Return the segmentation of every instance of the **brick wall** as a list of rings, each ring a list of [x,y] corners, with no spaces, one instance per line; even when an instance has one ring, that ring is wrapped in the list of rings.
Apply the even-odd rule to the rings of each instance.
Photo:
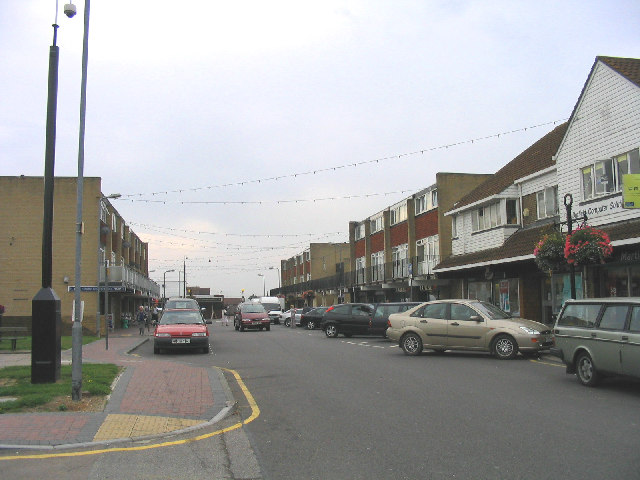
[[[405,222],[395,225],[390,228],[390,235],[391,247],[393,247],[404,244],[408,243],[408,225],[406,221]]]
[[[379,251],[383,251],[384,249],[384,232],[381,231],[371,235],[370,239],[371,249],[371,253],[375,253]]]
[[[415,218],[415,226],[416,232],[415,236],[416,240],[418,240],[438,234],[438,209],[433,209]]]

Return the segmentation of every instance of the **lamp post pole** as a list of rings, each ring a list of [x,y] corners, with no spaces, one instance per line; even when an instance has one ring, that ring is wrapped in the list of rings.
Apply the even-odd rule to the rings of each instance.
[[[55,383],[60,377],[61,353],[61,304],[60,299],[52,288],[52,253],[55,151],[59,56],[59,48],[56,44],[57,38],[57,3],[56,6],[56,17],[53,27],[53,42],[49,49],[48,91],[47,100],[44,180],[43,217],[42,254],[42,277],[41,288],[32,300],[32,343],[31,366],[31,383]]]
[[[572,211],[572,207],[573,199],[571,194],[567,193],[564,197],[564,204],[566,209],[567,219],[568,235],[571,235],[573,232]],[[571,298],[576,299],[575,267],[575,266],[572,262],[569,267],[570,267],[570,290]]]
[[[258,276],[263,278],[263,296],[266,296],[266,283],[264,274],[259,273]]]
[[[171,269],[164,272],[163,277],[163,302],[167,302],[166,301],[166,273],[173,272],[175,272],[175,269]],[[164,307],[164,303],[163,304]]]
[[[183,283],[184,281],[183,290],[183,298],[186,298],[186,258],[188,257],[184,257],[183,262]]]

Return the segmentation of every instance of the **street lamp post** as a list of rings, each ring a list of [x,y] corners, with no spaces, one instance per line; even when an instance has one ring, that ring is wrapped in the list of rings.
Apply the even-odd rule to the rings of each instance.
[[[163,275],[163,302],[167,302],[166,301],[166,273],[173,272],[175,272],[175,269],[172,269],[165,271]],[[163,304],[164,307],[164,303]]]
[[[42,277],[41,288],[32,300],[32,343],[31,366],[31,383],[55,383],[60,377],[61,355],[61,304],[60,299],[52,288],[52,254],[55,152],[59,53],[59,48],[56,44],[57,38],[57,2],[55,21],[53,25],[53,42],[49,49],[48,91],[47,100],[45,154],[43,212],[42,261]]]
[[[269,270],[274,270],[274,268],[277,272],[278,278],[278,288],[281,289],[281,282],[280,271],[278,267],[269,267]]]
[[[261,273],[259,273],[258,276],[263,278],[263,296],[266,296],[266,284],[265,275]]]

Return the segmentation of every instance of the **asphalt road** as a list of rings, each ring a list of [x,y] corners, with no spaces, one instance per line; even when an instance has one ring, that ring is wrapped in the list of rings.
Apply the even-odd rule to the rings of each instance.
[[[370,337],[327,339],[322,332],[273,326],[270,332],[238,332],[218,325],[213,327],[213,360],[216,365],[232,368],[240,373],[262,412],[259,418],[245,427],[266,479],[275,479],[504,479],[598,479],[613,478],[640,479],[640,458],[636,452],[640,442],[640,382],[610,379],[597,389],[584,388],[556,362],[527,360],[499,361],[485,354],[451,352],[408,357],[386,340]]]
[[[451,352],[408,357],[386,340],[370,337],[327,339],[322,332],[272,326],[271,332],[239,332],[219,324],[212,326],[211,354],[163,354],[164,360],[230,368],[238,372],[260,409],[259,417],[239,430],[186,444],[140,451],[14,462],[3,465],[0,478],[141,479],[159,478],[304,480],[309,479],[536,479],[640,479],[640,457],[636,454],[640,439],[640,382],[610,378],[595,390],[582,387],[558,362],[525,360],[499,361],[485,354]],[[238,413],[213,429],[223,428],[250,414],[246,399],[230,374],[229,384],[238,402]],[[135,351],[141,356],[153,356],[152,341]]]

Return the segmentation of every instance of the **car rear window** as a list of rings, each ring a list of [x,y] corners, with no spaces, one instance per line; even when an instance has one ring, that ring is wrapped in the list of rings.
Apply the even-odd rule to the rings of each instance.
[[[587,328],[594,328],[601,305],[597,304],[567,304],[556,324],[559,326],[571,326]]]
[[[168,311],[163,314],[159,323],[163,325],[178,324],[200,324],[204,323],[202,315],[198,311],[174,312]]]
[[[166,309],[198,309],[198,305],[196,301],[192,300],[174,300],[176,301],[169,300],[165,306]]]

